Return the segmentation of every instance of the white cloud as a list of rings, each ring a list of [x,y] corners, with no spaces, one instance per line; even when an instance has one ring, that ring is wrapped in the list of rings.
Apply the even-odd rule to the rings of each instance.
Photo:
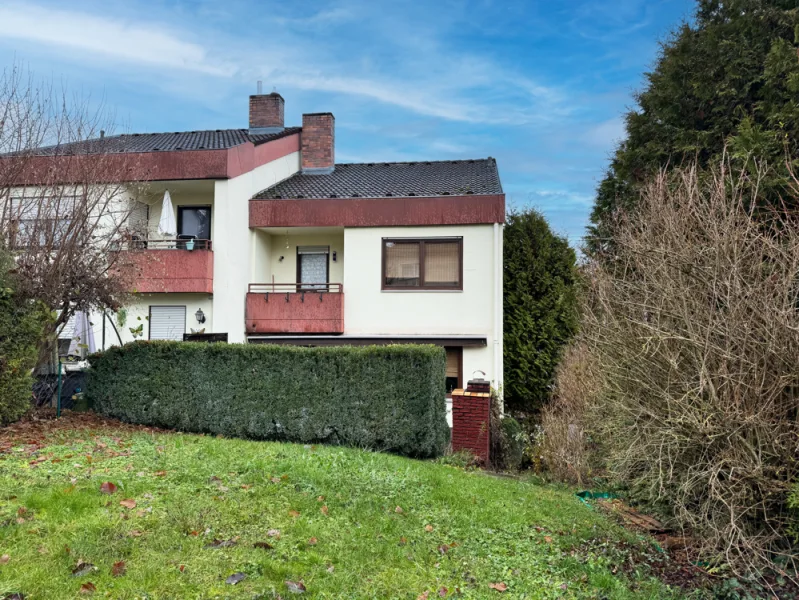
[[[233,65],[213,62],[204,48],[200,45],[182,40],[163,26],[145,22],[134,23],[77,12],[38,7],[30,4],[13,4],[0,7],[0,38],[9,38],[73,50],[93,57],[117,59],[140,64],[226,76],[233,74]]]
[[[113,67],[121,63],[145,68],[118,71],[121,78],[138,78],[144,70],[152,86],[174,94],[170,81],[148,72],[157,69],[178,71],[184,78],[179,89],[187,89],[185,77],[198,76],[228,77],[237,82],[263,79],[268,87],[324,92],[366,99],[428,117],[473,124],[500,125],[521,125],[554,122],[569,114],[568,95],[485,58],[448,47],[430,34],[422,47],[407,42],[420,34],[410,22],[395,19],[396,15],[370,14],[367,27],[361,19],[352,19],[356,9],[348,3],[304,17],[273,16],[253,27],[270,30],[270,36],[235,37],[206,22],[174,18],[174,25],[167,25],[168,13],[146,19],[103,16],[67,9],[52,9],[42,5],[14,3],[0,7],[0,40],[25,41],[83,65]],[[366,51],[364,61],[352,62],[352,44],[361,36],[368,36],[357,48],[393,48],[395,55],[376,62]],[[319,26],[346,23],[353,28],[328,37],[318,35]],[[390,30],[393,36],[371,39],[375,32]]]

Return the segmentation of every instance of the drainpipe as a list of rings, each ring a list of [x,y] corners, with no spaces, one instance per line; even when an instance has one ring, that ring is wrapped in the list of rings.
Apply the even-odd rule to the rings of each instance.
[[[500,236],[501,231],[499,223],[493,223],[494,249],[494,313],[493,336],[493,375],[494,383],[497,388],[501,385],[500,367],[501,363],[500,358],[500,337],[502,313],[503,310],[501,290],[502,286],[502,260]]]

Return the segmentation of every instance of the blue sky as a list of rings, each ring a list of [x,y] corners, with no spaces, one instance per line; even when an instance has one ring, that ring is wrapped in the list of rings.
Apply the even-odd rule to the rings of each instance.
[[[346,0],[293,2],[265,0],[88,0],[19,2],[0,0],[0,52],[3,64],[25,63],[37,76],[65,83],[69,89],[114,109],[120,131],[150,132],[247,127],[247,98],[261,78],[266,92],[276,88],[286,99],[286,124],[300,124],[302,112],[333,111],[337,121],[337,162],[439,160],[492,156],[497,158],[509,205],[534,205],[544,212],[555,230],[578,243],[587,222],[596,185],[623,130],[622,115],[656,55],[658,42],[693,11],[690,0],[576,0],[562,1]]]

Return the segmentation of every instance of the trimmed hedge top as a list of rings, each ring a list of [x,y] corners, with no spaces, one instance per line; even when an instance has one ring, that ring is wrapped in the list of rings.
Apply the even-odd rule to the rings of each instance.
[[[441,455],[450,440],[445,415],[445,353],[441,347],[417,345],[309,348],[269,345],[207,344],[156,341],[132,343],[91,356],[86,392],[96,411],[125,421],[188,431],[305,443],[344,444],[424,457]]]

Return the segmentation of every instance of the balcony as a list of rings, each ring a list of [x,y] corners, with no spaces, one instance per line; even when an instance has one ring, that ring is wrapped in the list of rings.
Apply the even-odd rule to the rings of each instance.
[[[342,334],[344,330],[344,297],[342,284],[317,284],[313,285],[293,283],[250,284],[246,300],[246,330],[247,334],[267,333],[282,334],[293,333]]]
[[[129,275],[131,290],[137,293],[213,293],[213,252],[210,240],[190,239],[168,239],[164,240],[139,240],[130,242],[124,252],[123,268]]]

